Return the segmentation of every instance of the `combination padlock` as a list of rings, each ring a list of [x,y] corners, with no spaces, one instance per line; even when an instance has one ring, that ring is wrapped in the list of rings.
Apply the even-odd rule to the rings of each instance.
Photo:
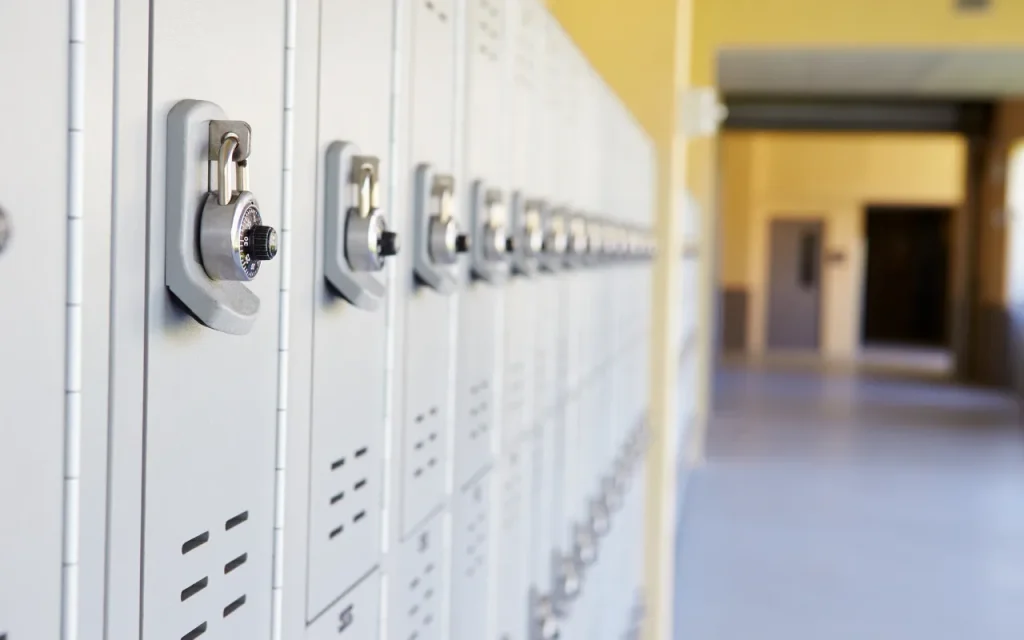
[[[565,255],[565,251],[568,247],[568,235],[565,231],[565,218],[562,213],[557,212],[549,214],[545,222],[544,239],[541,250],[544,256],[540,263],[551,272],[559,268]]]
[[[574,263],[580,262],[586,255],[589,250],[589,238],[587,234],[587,222],[583,217],[577,216],[571,220],[568,236],[567,249],[568,259]]]
[[[531,258],[538,256],[543,251],[544,239],[542,224],[542,203],[535,201],[528,201],[525,205],[525,211],[523,217],[523,223],[520,232],[519,245],[524,256]]]
[[[239,132],[230,130],[222,131],[219,122],[211,122],[211,144],[218,144],[218,191],[208,193],[201,215],[199,229],[200,258],[204,269],[211,279],[243,282],[252,280],[258,273],[262,262],[274,259],[278,249],[276,229],[263,225],[258,202],[249,190],[248,171],[248,144],[243,149],[240,144]]]
[[[577,525],[574,538],[575,558],[581,567],[590,567],[597,561],[597,546],[592,528],[589,523],[586,525]]]
[[[514,241],[508,233],[504,222],[505,218],[504,206],[499,192],[490,190],[486,192],[484,205],[486,212],[486,219],[483,226],[483,257],[488,261],[498,261],[504,259],[506,252],[514,251]]]
[[[556,597],[552,603],[558,613],[564,615],[568,612],[569,606],[579,595],[582,589],[582,578],[576,558],[570,555],[562,557],[556,557],[556,581],[555,585]]]
[[[355,157],[352,163],[352,174],[349,187],[355,191],[351,200],[357,204],[350,209],[346,217],[345,250],[347,261],[354,272],[376,272],[384,268],[386,258],[397,254],[399,250],[398,234],[388,229],[387,222],[379,207],[379,170],[377,158]]]
[[[441,265],[451,265],[455,263],[459,255],[468,252],[470,248],[469,237],[460,231],[458,224],[454,217],[453,183],[438,176],[432,186],[431,197],[435,207],[435,211],[430,217],[428,225],[428,253],[432,261]]]

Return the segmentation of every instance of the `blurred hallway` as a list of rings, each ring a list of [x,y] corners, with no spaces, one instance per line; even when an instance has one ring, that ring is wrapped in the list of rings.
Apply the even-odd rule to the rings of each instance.
[[[690,475],[677,542],[676,640],[966,640],[1017,640],[1024,637],[1024,499],[1024,437],[1015,403],[1001,395],[929,382],[798,371],[756,371],[733,367],[718,373],[716,411],[709,433],[707,464]]]

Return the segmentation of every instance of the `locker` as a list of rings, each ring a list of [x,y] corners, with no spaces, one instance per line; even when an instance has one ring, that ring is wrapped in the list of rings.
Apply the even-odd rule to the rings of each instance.
[[[408,269],[397,281],[404,299],[404,334],[395,349],[404,356],[397,374],[402,378],[401,388],[399,474],[400,517],[397,526],[401,537],[406,536],[444,505],[448,467],[449,377],[452,341],[454,266],[468,247],[465,234],[458,226],[453,204],[459,186],[455,180],[454,130],[456,99],[455,50],[457,17],[453,0],[418,0],[407,4],[407,28],[398,36],[408,43],[404,60],[407,94],[400,108],[399,132],[408,134],[401,148],[408,163],[398,185],[410,217],[405,233],[413,244],[404,252],[399,268]],[[440,237],[441,245],[431,244]]]
[[[284,30],[266,17],[280,14],[280,4],[272,1],[152,2],[150,104],[150,218],[146,384],[142,623],[142,638],[268,638],[273,527],[279,273],[276,261],[264,262],[252,282],[213,280],[229,268],[254,269],[251,259],[225,263],[228,254],[195,238],[194,216],[201,207],[204,230],[214,189],[230,176],[229,161],[244,156],[248,141],[248,187],[262,203],[262,222],[276,225],[275,211],[281,198],[282,148],[281,106],[284,101]],[[207,72],[211,61],[223,56],[223,24],[237,24],[244,20],[247,38],[233,42],[232,53],[246,65],[231,65],[231,81]],[[235,151],[213,121],[244,120],[251,132],[250,141],[239,124]],[[256,238],[254,226],[245,246],[270,250],[273,237]],[[194,253],[186,249],[199,243],[203,260],[201,271]],[[235,188],[245,191],[244,175],[238,167]],[[255,223],[249,202],[240,220]]]
[[[69,24],[67,3],[47,1],[31,9],[9,3],[0,8],[0,60],[32,60],[32,65],[0,63],[0,82],[9,89],[0,98],[0,144],[5,151],[0,158],[0,316],[4,327],[0,335],[0,403],[5,417],[0,420],[0,508],[5,524],[0,527],[0,602],[0,636],[14,640],[60,636],[64,470],[66,255],[68,232],[82,233],[82,220],[68,221],[69,89]]]
[[[501,397],[498,372],[503,295],[501,289],[509,274],[509,255],[507,167],[502,151],[505,143],[504,92],[504,69],[506,58],[504,0],[466,0],[464,47],[465,101],[464,134],[459,138],[464,144],[460,217],[471,238],[470,259],[462,265],[463,288],[458,298],[458,322],[455,435],[456,439],[456,484],[461,487],[493,463],[492,452],[496,431],[495,424],[502,412],[495,402]]]
[[[443,518],[439,516],[428,521],[405,540],[396,551],[397,556],[394,565],[394,574],[389,588],[392,595],[390,611],[387,622],[388,638],[392,640],[407,640],[412,637],[421,640],[439,640],[446,637],[443,630],[448,621],[444,618],[448,601],[443,569],[446,556],[445,552],[446,544]]]
[[[495,595],[496,609],[497,637],[510,639],[526,639],[525,619],[523,615],[523,602],[529,591],[529,542],[531,511],[532,440],[525,438],[506,446],[499,467],[500,480],[495,501],[499,514],[496,524],[497,548],[501,550],[496,562],[498,577]]]
[[[488,637],[489,611],[489,586],[493,576],[492,550],[496,550],[501,558],[507,551],[492,537],[493,517],[490,509],[494,501],[492,482],[492,474],[488,473],[459,492],[452,507],[453,535],[451,565],[452,594],[451,605],[452,609],[450,637],[454,640],[471,640]]]
[[[304,229],[315,250],[312,273],[302,273],[313,280],[311,360],[312,367],[311,432],[309,446],[308,615],[311,620],[379,564],[387,372],[386,266],[391,260],[384,245],[393,241],[399,210],[391,206],[388,186],[392,169],[389,109],[395,50],[392,34],[394,2],[381,2],[368,6],[355,0],[334,0],[319,4],[319,37],[299,43],[301,48],[318,42],[316,133],[316,227]],[[303,64],[315,64],[312,56],[300,58]],[[297,310],[296,319],[307,321],[302,310]],[[358,87],[359,99],[353,100],[352,87]]]

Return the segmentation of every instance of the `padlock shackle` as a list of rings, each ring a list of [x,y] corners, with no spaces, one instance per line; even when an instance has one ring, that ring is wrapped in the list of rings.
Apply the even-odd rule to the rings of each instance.
[[[236,135],[230,133],[225,135],[221,143],[218,159],[219,182],[218,187],[218,203],[223,206],[229,205],[231,199],[231,166],[234,162],[233,157],[238,146],[238,139]]]

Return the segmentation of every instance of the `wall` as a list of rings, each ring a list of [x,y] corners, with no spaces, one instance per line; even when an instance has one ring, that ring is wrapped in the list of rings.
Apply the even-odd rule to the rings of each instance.
[[[858,349],[864,264],[863,211],[868,204],[909,204],[959,207],[963,199],[963,169],[965,146],[962,140],[953,135],[883,135],[732,132],[722,135],[722,226],[721,285],[727,289],[744,289],[749,297],[746,329],[751,353],[764,351],[767,296],[766,285],[769,265],[768,236],[770,221],[775,218],[819,218],[825,221],[825,254],[842,254],[845,260],[824,266],[822,313],[822,351],[827,358],[841,360],[854,358]]]

